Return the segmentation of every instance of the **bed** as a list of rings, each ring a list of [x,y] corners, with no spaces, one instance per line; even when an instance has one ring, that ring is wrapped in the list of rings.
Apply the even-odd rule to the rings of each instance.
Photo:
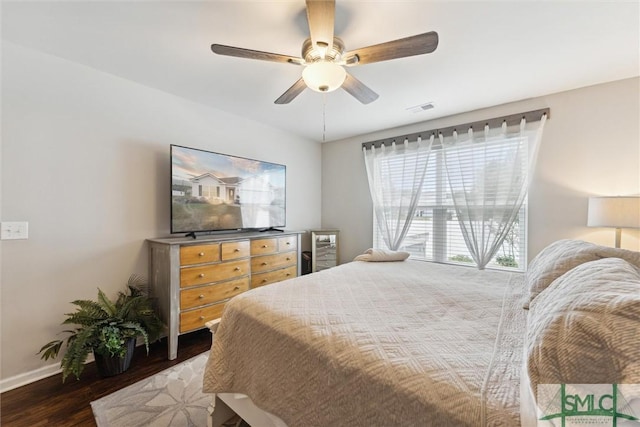
[[[518,381],[526,316],[522,306],[522,274],[450,266],[409,260],[403,262],[353,262],[328,270],[255,290],[235,298],[228,304],[215,336],[205,378],[205,391],[215,393],[239,393],[249,396],[254,404],[279,418],[289,426],[374,425],[425,425],[425,413],[434,425],[519,425]]]
[[[203,384],[204,391],[214,394],[211,423],[218,426],[232,411],[238,413],[252,426],[473,426],[534,426],[540,414],[535,405],[535,386],[541,381],[562,381],[563,369],[556,369],[557,377],[539,375],[548,371],[549,360],[537,360],[547,330],[557,329],[557,323],[540,326],[547,317],[538,300],[561,300],[553,292],[566,292],[566,286],[553,290],[558,278],[576,266],[569,261],[551,273],[542,267],[532,275],[406,260],[402,262],[353,262],[334,268],[250,291],[229,301],[215,334]],[[640,294],[640,273],[636,273],[627,292]],[[545,263],[557,268],[556,249],[546,251]],[[625,349],[631,360],[640,361],[638,350]],[[622,378],[627,382],[640,378],[639,370]],[[584,282],[584,275],[577,275],[576,280]],[[531,333],[532,314],[536,326]]]

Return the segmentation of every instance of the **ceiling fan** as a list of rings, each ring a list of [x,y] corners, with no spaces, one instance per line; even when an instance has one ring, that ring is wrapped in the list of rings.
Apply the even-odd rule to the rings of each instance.
[[[280,96],[274,103],[279,104],[288,104],[307,87],[318,92],[331,92],[341,87],[365,105],[377,99],[378,94],[347,72],[344,67],[348,67],[430,53],[434,51],[438,44],[438,34],[433,31],[400,39],[345,52],[345,46],[342,40],[334,35],[335,0],[306,0],[307,18],[309,24],[310,36],[302,43],[302,57],[296,57],[212,43],[211,48],[214,53],[222,55],[276,62],[280,62],[303,66],[302,77]]]

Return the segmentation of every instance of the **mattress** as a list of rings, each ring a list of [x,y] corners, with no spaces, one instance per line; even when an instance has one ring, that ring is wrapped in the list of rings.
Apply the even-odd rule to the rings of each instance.
[[[342,425],[357,426],[501,426],[520,425],[519,378],[521,373],[525,315],[523,308],[522,274],[443,265],[409,260],[402,262],[356,262],[252,290],[233,298],[227,305],[214,339],[204,378],[204,391],[211,393],[240,393],[248,395],[258,407],[279,417],[290,427]]]

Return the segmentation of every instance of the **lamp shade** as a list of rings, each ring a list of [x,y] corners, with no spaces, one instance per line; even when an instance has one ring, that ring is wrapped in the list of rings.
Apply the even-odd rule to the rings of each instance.
[[[346,72],[344,68],[336,63],[325,61],[318,61],[306,66],[302,73],[302,77],[306,85],[311,89],[318,92],[330,92],[336,90],[344,83],[346,76]]]
[[[640,197],[590,197],[588,205],[588,220],[587,225],[591,227],[639,228],[640,228]]]

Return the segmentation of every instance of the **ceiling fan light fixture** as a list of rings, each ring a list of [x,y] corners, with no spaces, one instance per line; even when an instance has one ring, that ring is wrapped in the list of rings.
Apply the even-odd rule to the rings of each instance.
[[[375,92],[346,71],[344,67],[350,67],[431,53],[438,47],[439,35],[433,31],[360,48],[356,50],[346,51],[344,43],[335,33],[335,0],[306,0],[306,15],[309,28],[309,37],[302,42],[301,56],[299,57],[218,44],[211,44],[212,53],[227,56],[299,65],[304,67],[301,77],[279,97],[275,100],[275,104],[288,104],[308,87],[313,90],[321,93],[332,92],[340,87],[363,104],[368,104],[380,97]]]
[[[345,80],[346,76],[346,72],[344,68],[336,63],[325,61],[317,61],[306,66],[302,73],[302,77],[306,85],[314,91],[324,93],[333,91],[341,87]]]

